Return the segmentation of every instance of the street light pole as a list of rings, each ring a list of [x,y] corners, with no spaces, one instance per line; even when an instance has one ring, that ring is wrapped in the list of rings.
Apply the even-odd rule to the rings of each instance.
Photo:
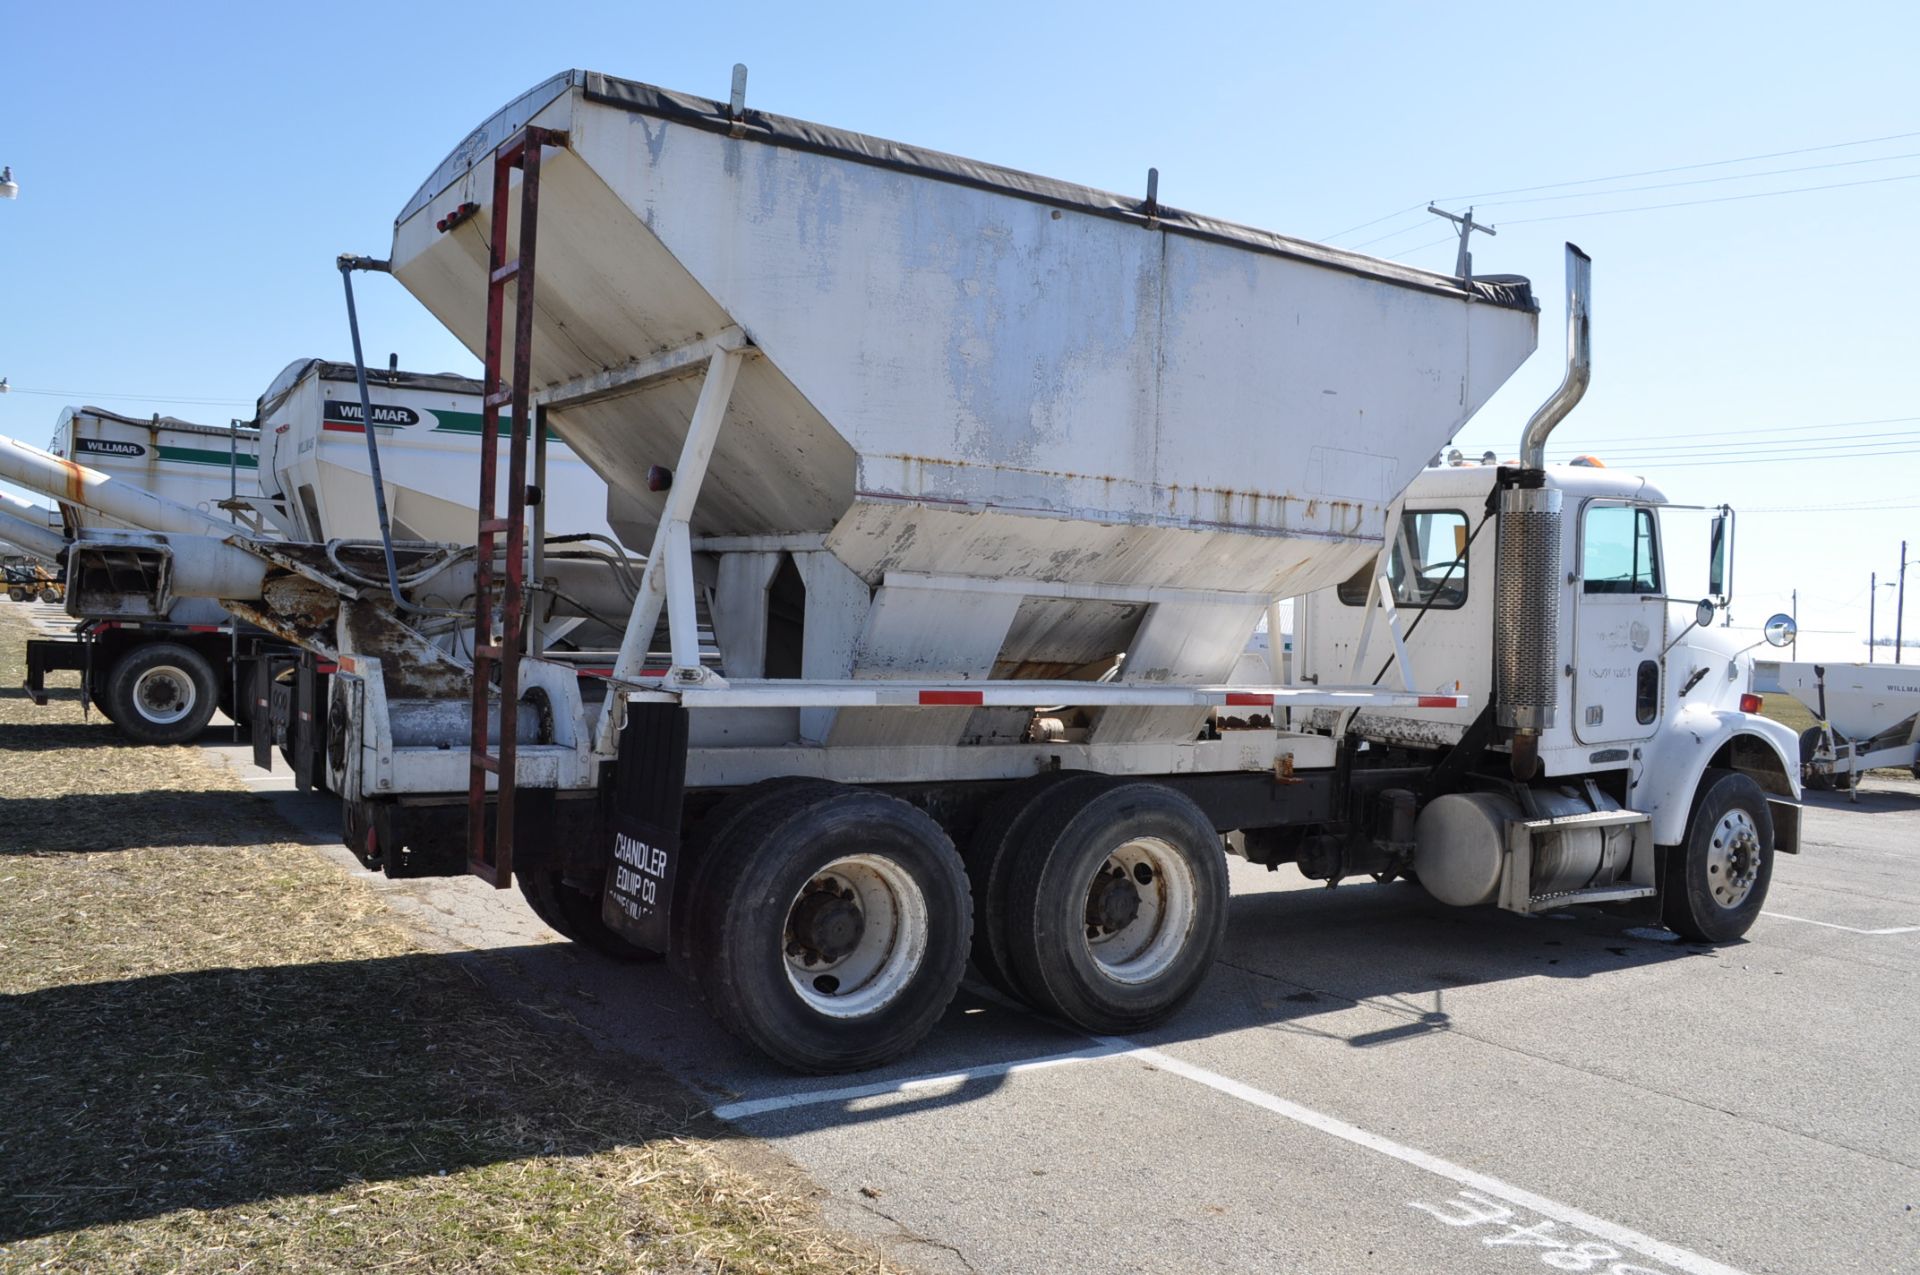
[[[1907,563],[1906,555],[1908,543],[1903,539],[1901,546],[1901,561],[1899,569],[1896,608],[1896,628],[1894,652],[1894,662],[1899,665],[1902,661],[1903,621],[1904,615],[1904,580]]]

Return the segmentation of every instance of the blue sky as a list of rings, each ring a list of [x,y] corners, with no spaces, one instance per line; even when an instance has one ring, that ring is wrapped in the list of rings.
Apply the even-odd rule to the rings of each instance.
[[[13,166],[22,195],[0,206],[0,371],[18,391],[0,398],[0,432],[43,443],[67,400],[224,424],[292,358],[348,351],[335,254],[386,255],[392,216],[441,157],[501,103],[558,69],[577,65],[721,97],[733,62],[748,63],[753,105],[1128,193],[1158,166],[1164,203],[1315,239],[1436,199],[1475,204],[1500,234],[1476,242],[1476,269],[1532,275],[1546,307],[1544,349],[1461,435],[1464,449],[1510,452],[1525,417],[1556,381],[1562,240],[1572,237],[1595,257],[1595,384],[1560,439],[1602,457],[1633,458],[1677,501],[1734,503],[1744,514],[1736,623],[1756,625],[1799,588],[1804,657],[1863,658],[1868,571],[1896,569],[1902,534],[1920,559],[1920,325],[1909,293],[1920,274],[1920,179],[1919,9],[1909,4],[1749,5],[874,5],[14,5],[7,6],[5,73],[0,76],[0,162]],[[471,370],[475,362],[390,279],[359,285],[370,358],[396,350],[408,368]],[[1453,253],[1424,212],[1407,212],[1334,240],[1439,269]],[[1594,216],[1605,210],[1709,199],[1723,202]],[[1781,461],[1814,447],[1850,458]]]

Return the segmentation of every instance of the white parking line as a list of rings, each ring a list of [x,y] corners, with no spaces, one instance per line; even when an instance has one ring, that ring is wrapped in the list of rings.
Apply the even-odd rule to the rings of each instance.
[[[1117,1056],[1126,1051],[1125,1045],[1118,1048],[1103,1043],[1089,1048],[1011,1062],[991,1064],[933,1075],[739,1101],[714,1107],[711,1114],[725,1120],[733,1120],[806,1106],[829,1104],[906,1092],[923,1088],[962,1084],[974,1080],[1010,1075]]]
[[[1105,1038],[1102,1042],[1151,1065],[1349,1143],[1376,1152],[1535,1213],[1563,1223],[1691,1275],[1743,1275],[1737,1269],[1695,1253],[1389,1139],[1198,1066],[1184,1062],[1161,1051],[1116,1038]]]
[[[1155,1049],[1123,1038],[1097,1038],[1093,1048],[918,1077],[739,1101],[712,1108],[716,1117],[733,1120],[807,1106],[850,1101],[1109,1058],[1128,1058],[1206,1087],[1345,1142],[1375,1152],[1525,1210],[1562,1223],[1690,1275],[1745,1275],[1739,1269],[1384,1137]]]
[[[1908,926],[1867,929],[1854,927],[1769,911],[1763,911],[1762,915],[1778,919],[1782,919],[1869,936],[1884,936],[1920,932],[1920,926]]]

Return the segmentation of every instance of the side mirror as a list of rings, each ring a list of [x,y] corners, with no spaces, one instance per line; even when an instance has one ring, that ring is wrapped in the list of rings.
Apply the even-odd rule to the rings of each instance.
[[[1768,619],[1763,630],[1764,639],[1769,644],[1777,648],[1783,648],[1793,643],[1797,633],[1797,627],[1793,618],[1785,613],[1777,613]]]
[[[1724,513],[1713,517],[1710,527],[1710,551],[1709,590],[1715,597],[1725,598],[1727,594],[1726,581],[1728,516]]]
[[[1711,627],[1717,608],[1712,598],[1702,598],[1696,607],[1695,626],[1704,628]]]

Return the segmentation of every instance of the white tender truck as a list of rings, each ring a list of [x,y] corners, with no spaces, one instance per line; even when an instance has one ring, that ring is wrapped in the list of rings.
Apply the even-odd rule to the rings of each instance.
[[[326,761],[356,855],[389,875],[470,870],[525,895],[559,932],[618,956],[669,955],[727,1026],[789,1067],[822,1072],[873,1066],[910,1049],[944,1012],[967,965],[1040,1011],[1096,1033],[1137,1031],[1175,1014],[1204,979],[1227,923],[1226,851],[1328,880],[1411,872],[1440,898],[1530,912],[1584,902],[1647,908],[1696,940],[1736,938],[1757,915],[1776,851],[1799,848],[1793,739],[1740,705],[1742,661],[1673,621],[1660,585],[1657,497],[1636,481],[1544,469],[1542,444],[1587,380],[1586,258],[1569,250],[1569,376],[1527,428],[1521,465],[1462,474],[1421,469],[1535,348],[1538,310],[1524,278],[1451,278],[1024,173],[601,75],[573,70],[538,85],[471,132],[399,213],[389,269],[485,362],[483,435],[512,439],[482,458],[473,549],[394,542],[396,592],[377,577],[382,546],[270,545],[235,536],[174,559],[173,588],[211,596],[336,664]],[[540,495],[547,428],[605,479],[608,522],[646,560],[614,648],[557,652],[529,635],[562,604],[604,597],[611,564],[556,562],[524,524]],[[1251,687],[1229,680],[1262,618],[1283,597],[1302,598],[1297,672]],[[154,534],[111,551],[160,555],[179,538]],[[20,482],[34,467],[0,447],[0,471]]]

